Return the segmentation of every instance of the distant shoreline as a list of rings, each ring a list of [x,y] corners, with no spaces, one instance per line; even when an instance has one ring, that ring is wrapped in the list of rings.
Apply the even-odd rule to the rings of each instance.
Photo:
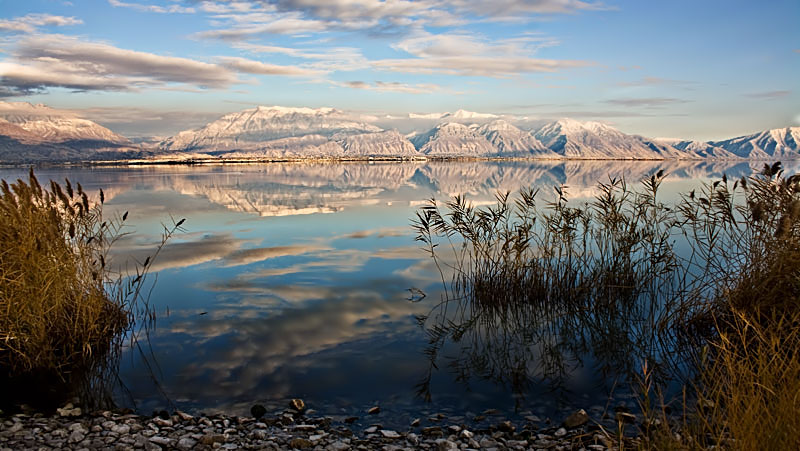
[[[0,162],[0,167],[10,168],[17,167],[98,167],[163,166],[200,166],[266,164],[279,163],[315,163],[330,164],[353,163],[396,163],[419,162],[505,162],[509,161],[538,162],[602,161],[646,162],[755,162],[785,160],[799,160],[800,156],[796,158],[748,159],[744,158],[727,159],[723,158],[578,158],[508,157],[480,157],[458,156],[448,157],[428,156],[401,157],[309,157],[287,158],[199,158],[177,159],[135,159],[113,160],[77,161],[60,161]]]

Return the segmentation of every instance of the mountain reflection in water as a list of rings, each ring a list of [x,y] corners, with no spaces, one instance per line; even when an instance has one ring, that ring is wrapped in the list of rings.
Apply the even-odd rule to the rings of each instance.
[[[425,353],[429,340],[415,318],[428,313],[441,298],[442,281],[428,255],[415,242],[411,221],[417,208],[432,197],[442,200],[463,193],[476,204],[492,203],[495,193],[535,186],[550,194],[554,185],[566,185],[569,197],[579,199],[595,194],[597,182],[620,176],[633,183],[662,169],[669,174],[661,189],[667,200],[711,177],[750,175],[752,170],[748,162],[670,161],[636,162],[606,161],[416,162],[376,164],[285,164],[206,166],[51,168],[37,170],[39,178],[80,182],[89,192],[104,188],[107,211],[130,211],[131,234],[118,241],[113,262],[122,269],[131,257],[142,261],[158,240],[162,223],[185,216],[187,232],[167,244],[155,264],[158,277],[150,301],[159,318],[150,338],[154,376],[172,402],[184,410],[220,410],[244,415],[255,402],[282,407],[287,398],[300,397],[320,413],[336,415],[358,414],[377,402],[383,407],[386,425],[419,409],[478,413],[488,407],[553,415],[556,409],[602,404],[617,377],[606,362],[627,359],[628,349],[616,345],[614,334],[624,334],[634,317],[603,329],[562,314],[565,335],[533,336],[529,325],[550,321],[547,311],[506,320],[498,316],[456,345],[443,346],[433,370]],[[137,352],[123,358],[122,378],[128,392],[119,401],[146,411],[168,407]],[[537,383],[545,368],[558,368],[557,385]],[[24,177],[25,169],[0,169],[2,179]],[[432,402],[428,405],[414,390],[421,379]],[[428,295],[419,302],[410,302],[412,287]]]

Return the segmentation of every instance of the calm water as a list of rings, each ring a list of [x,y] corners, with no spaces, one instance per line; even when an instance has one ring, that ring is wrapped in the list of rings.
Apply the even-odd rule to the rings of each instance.
[[[543,381],[536,343],[529,351],[534,361],[526,362],[523,391],[503,374],[502,345],[485,336],[480,349],[467,349],[469,344],[448,344],[433,366],[424,353],[428,339],[414,317],[427,313],[440,298],[441,280],[430,259],[419,248],[410,225],[416,209],[432,196],[441,200],[464,193],[476,204],[490,203],[495,193],[534,185],[549,193],[554,185],[566,185],[570,197],[578,199],[593,195],[596,183],[611,176],[636,181],[663,168],[669,175],[662,188],[667,198],[686,192],[711,177],[749,175],[752,171],[747,163],[660,162],[516,162],[483,163],[295,164],[175,167],[40,169],[37,173],[41,180],[70,178],[92,192],[104,188],[107,210],[130,211],[128,233],[116,248],[115,263],[122,266],[133,257],[142,261],[155,247],[164,223],[186,217],[185,232],[174,237],[154,264],[158,275],[150,300],[159,317],[147,351],[151,372],[138,352],[128,352],[122,363],[122,377],[128,391],[119,402],[146,412],[174,405],[187,411],[221,411],[244,414],[255,402],[278,408],[289,398],[300,397],[322,414],[355,415],[375,404],[382,405],[384,424],[403,423],[420,412],[476,413],[495,407],[512,416],[522,413],[557,416],[561,410],[605,404],[616,377],[602,370],[605,350],[586,349],[563,356],[563,375]],[[430,374],[431,403],[418,397],[415,386]],[[0,169],[1,178],[14,179],[26,173],[17,169]],[[624,402],[627,384],[617,381],[615,403]],[[411,287],[428,294],[421,302],[411,302]],[[486,359],[463,358],[478,353]]]

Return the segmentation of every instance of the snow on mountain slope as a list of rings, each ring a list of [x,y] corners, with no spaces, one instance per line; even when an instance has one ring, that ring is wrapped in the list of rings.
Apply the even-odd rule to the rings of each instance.
[[[711,145],[722,148],[741,158],[754,159],[797,158],[800,156],[800,127],[787,127],[785,128],[774,129],[722,141],[710,142]]]
[[[205,149],[205,153],[226,158],[302,158],[335,158],[343,156],[343,149],[339,144],[322,135],[312,134],[296,137],[289,137],[270,140],[248,147],[242,147],[234,149],[219,149],[215,150]]]
[[[657,142],[635,135],[628,135],[599,122],[581,122],[565,118],[545,125],[534,132],[533,136],[552,151],[566,158],[609,159],[649,159],[692,158],[689,154],[664,143]]]
[[[497,156],[532,157],[558,157],[558,155],[548,149],[540,142],[528,132],[522,130],[504,120],[499,119],[478,127],[474,127],[474,130],[494,146]]]
[[[379,117],[350,113],[331,108],[258,107],[228,114],[198,129],[184,131],[158,142],[159,152],[154,152],[100,125],[70,112],[24,102],[0,102],[0,162],[53,161],[76,161],[149,157],[178,158],[217,156],[225,158],[302,158],[401,157],[429,156],[434,157],[517,157],[573,159],[695,159],[738,160],[800,159],[800,127],[780,128],[726,140],[709,142],[660,138],[653,139],[627,134],[602,123],[561,119],[531,131],[521,130],[513,117],[459,110],[449,113],[409,114],[401,129],[417,131],[405,136],[399,133],[391,122],[381,122]]]
[[[161,143],[161,147],[173,151],[202,150],[254,150],[262,147],[265,142],[277,139],[310,135],[321,135],[329,138],[336,134],[357,134],[383,131],[376,126],[352,119],[347,114],[332,108],[324,108],[314,109],[308,108],[264,107],[259,107],[225,115],[219,119],[195,130],[183,131]]]
[[[24,102],[0,102],[0,118],[12,123],[50,143],[61,143],[71,141],[91,141],[106,142],[114,144],[130,144],[128,139],[92,121],[80,118],[69,112],[58,110],[42,105],[34,105]]]
[[[23,143],[30,144],[36,143],[37,144],[44,141],[41,137],[24,129],[23,128],[0,117],[0,136],[6,137],[13,140]]]
[[[698,158],[707,159],[738,159],[737,155],[736,155],[721,147],[716,146],[710,143],[706,142],[687,140],[674,140],[668,144],[677,149],[688,153]]]
[[[494,146],[474,129],[462,124],[453,122],[446,122],[435,127],[426,133],[413,136],[410,140],[421,153],[432,156],[448,156],[485,157],[496,153]]]
[[[356,134],[344,134],[334,135],[333,138],[343,149],[345,156],[405,156],[407,157],[420,155],[411,142],[397,131],[393,130],[381,132]]]

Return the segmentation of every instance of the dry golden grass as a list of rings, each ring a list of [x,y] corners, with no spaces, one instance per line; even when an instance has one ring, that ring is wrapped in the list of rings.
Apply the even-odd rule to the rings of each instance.
[[[718,338],[712,342],[714,359],[703,372],[696,420],[699,438],[710,438],[708,445],[720,445],[734,449],[750,449],[777,450],[800,449],[800,328],[800,311],[780,313],[776,318],[757,318],[747,313],[737,311],[723,328]]]
[[[111,338],[126,328],[128,320],[124,306],[114,302],[107,297],[104,284],[107,280],[105,257],[110,229],[108,223],[103,221],[101,203],[92,204],[80,185],[75,190],[68,182],[64,188],[54,182],[46,189],[42,188],[31,171],[29,183],[19,180],[10,186],[3,180],[0,201],[0,367],[12,376],[38,371],[53,371],[64,376],[87,366],[92,359],[107,352]]]
[[[85,405],[106,406],[112,404],[110,384],[116,383],[116,370],[123,340],[129,339],[131,347],[138,345],[138,332],[152,325],[155,318],[142,291],[152,261],[175,231],[179,230],[184,219],[165,229],[160,246],[143,263],[136,263],[133,273],[121,274],[112,272],[107,265],[107,255],[114,242],[122,236],[122,229],[128,213],[109,219],[103,217],[104,196],[101,189],[97,200],[92,200],[78,183],[74,188],[68,179],[63,186],[51,180],[48,188],[42,187],[31,170],[28,181],[18,180],[10,185],[3,179],[0,191],[0,384],[6,384],[0,402],[7,403],[33,402],[47,408],[72,396],[78,396]]]

